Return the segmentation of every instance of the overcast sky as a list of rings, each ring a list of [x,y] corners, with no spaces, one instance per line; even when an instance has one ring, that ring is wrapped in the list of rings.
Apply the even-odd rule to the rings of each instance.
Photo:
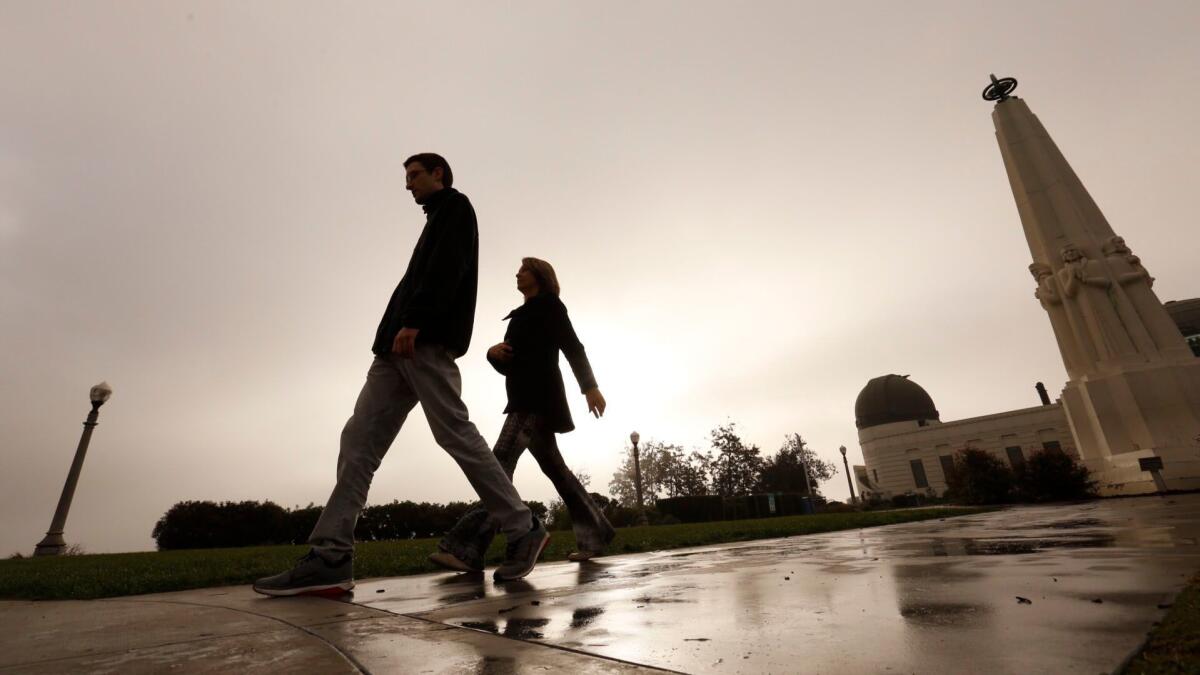
[[[0,2],[0,554],[31,550],[47,529],[88,408],[87,389],[105,379],[116,389],[93,438],[65,535],[91,552],[151,549],[155,520],[179,500],[271,500],[286,506],[324,503],[333,484],[338,438],[370,363],[373,332],[424,221],[403,185],[403,158],[427,149],[445,154],[480,217],[480,295],[472,348],[461,361],[466,402],[489,443],[502,426],[503,382],[485,363],[484,351],[504,334],[503,316],[521,301],[512,277],[525,254],[550,260],[610,408],[603,420],[586,419],[583,396],[570,394],[578,430],[559,439],[566,459],[604,493],[630,433],[704,450],[709,429],[730,419],[768,453],[795,431],[840,471],[822,490],[835,499],[848,494],[837,446],[860,463],[852,404],[868,378],[907,373],[930,392],[945,421],[1035,405],[1038,379],[1057,395],[1066,377],[1048,321],[1032,294],[1030,259],[981,91],[989,73],[1013,77],[1118,232],[1144,260],[1163,300],[1200,296],[1195,210],[1200,6],[1193,2],[818,2],[390,3]],[[415,414],[374,479],[371,502],[470,500],[467,481]],[[515,481],[524,498],[550,501],[554,489],[527,457]]]

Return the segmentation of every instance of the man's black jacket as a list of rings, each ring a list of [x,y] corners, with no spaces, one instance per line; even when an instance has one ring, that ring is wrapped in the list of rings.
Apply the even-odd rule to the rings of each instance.
[[[393,293],[378,328],[372,350],[377,355],[390,354],[396,334],[403,328],[419,329],[418,342],[444,345],[457,357],[467,352],[471,339],[477,295],[478,267],[478,231],[475,213],[467,197],[453,188],[445,188],[430,196],[423,207],[427,215],[427,221],[414,249],[404,276]]]
[[[544,293],[530,299],[507,316],[510,321],[504,339],[512,348],[513,359],[505,365],[488,358],[495,369],[506,376],[508,403],[504,413],[518,412],[535,413],[542,415],[549,431],[564,433],[574,429],[566,397],[562,375],[557,362],[560,349],[566,356],[583,394],[597,386],[586,353],[573,328],[565,306],[556,295]]]

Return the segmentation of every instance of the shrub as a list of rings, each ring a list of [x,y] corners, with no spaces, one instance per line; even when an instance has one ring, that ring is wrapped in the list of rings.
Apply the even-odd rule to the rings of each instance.
[[[975,505],[1007,503],[1012,500],[1014,484],[1013,472],[1005,462],[988,452],[973,448],[966,448],[954,454],[953,469],[947,477],[948,488],[947,493],[948,498],[959,503]]]
[[[557,531],[562,531],[571,529],[572,525],[569,513],[564,503],[559,499],[555,499],[550,502],[549,508],[545,524],[548,530]]]
[[[1097,481],[1091,479],[1087,468],[1070,455],[1058,450],[1041,450],[1031,455],[1016,474],[1018,492],[1022,501],[1040,502],[1085,499],[1095,497]]]
[[[355,527],[355,540],[360,541],[375,541],[431,537],[443,534],[476,504],[462,502],[453,502],[445,505],[426,502],[397,501],[363,508]]]
[[[617,502],[597,493],[588,493],[591,498],[600,508],[611,525],[615,527],[626,527],[640,525],[641,515],[636,507],[624,506]],[[564,531],[572,529],[573,524],[568,510],[561,500],[555,499],[550,505],[546,519],[547,528],[556,531]],[[652,506],[644,509],[647,523],[652,525],[669,524],[675,524],[680,521],[673,516],[662,513]]]
[[[723,498],[718,495],[708,495],[704,496],[688,496],[674,497],[658,500],[655,507],[661,512],[672,516],[685,523],[703,522],[721,520],[723,509]]]
[[[155,525],[153,532],[159,550],[230,547],[281,544],[300,544],[306,542],[324,507],[312,505],[288,511],[271,502],[234,502],[188,501],[175,504]],[[441,536],[477,503],[455,502],[443,504],[394,501],[390,503],[365,507],[356,523],[354,536],[357,541],[373,541]],[[535,516],[545,518],[548,509],[540,501],[525,502]]]
[[[479,502],[453,502],[446,504],[405,502],[393,501],[392,503],[368,507],[363,510],[355,529],[355,539],[361,541],[377,541],[399,539],[438,537],[446,533],[468,512],[479,506]],[[535,517],[546,519],[548,507],[537,501],[524,502]]]
[[[260,503],[253,501],[215,503],[210,501],[184,501],[174,505],[157,521],[152,533],[159,550],[231,547],[290,543],[290,531],[288,513],[281,507],[269,501]]]
[[[301,544],[306,543],[319,518],[323,508],[310,503],[307,507],[291,509],[288,514],[289,524],[288,542],[294,544]]]

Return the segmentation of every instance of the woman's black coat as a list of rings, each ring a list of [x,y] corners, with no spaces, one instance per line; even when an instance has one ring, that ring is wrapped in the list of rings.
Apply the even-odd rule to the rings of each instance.
[[[512,347],[512,359],[507,363],[499,363],[489,357],[489,361],[498,372],[505,375],[508,403],[504,413],[522,412],[542,415],[549,431],[564,433],[574,429],[566,397],[562,375],[557,361],[560,350],[566,355],[582,394],[597,386],[583,346],[576,335],[564,304],[554,294],[542,293],[528,300],[504,318],[510,321],[504,339]]]

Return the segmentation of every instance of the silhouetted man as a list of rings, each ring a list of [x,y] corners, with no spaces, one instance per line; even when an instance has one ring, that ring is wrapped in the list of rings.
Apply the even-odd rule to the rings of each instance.
[[[550,536],[522,502],[514,486],[469,417],[461,396],[461,377],[455,362],[469,347],[474,319],[478,271],[478,233],[475,213],[467,197],[452,187],[453,175],[444,157],[426,152],[406,159],[406,187],[428,216],[404,276],[390,298],[372,346],[375,357],[353,412],[342,433],[336,485],[309,539],[311,549],[292,570],[256,581],[253,590],[270,596],[353,589],[354,525],[365,503],[372,477],[413,407],[420,402],[437,443],[457,461],[487,509],[498,517],[509,542],[505,561],[494,573],[498,581],[521,578],[531,571]]]

